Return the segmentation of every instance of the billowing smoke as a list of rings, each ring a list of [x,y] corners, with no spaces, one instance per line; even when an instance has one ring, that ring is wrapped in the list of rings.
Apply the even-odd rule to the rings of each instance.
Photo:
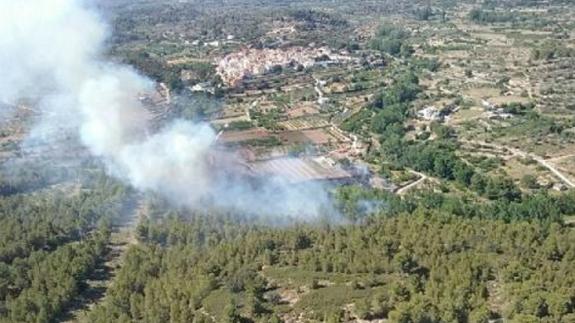
[[[321,186],[306,185],[293,188],[277,178],[251,183],[220,171],[215,172],[209,162],[216,136],[209,125],[180,120],[151,135],[147,131],[146,111],[137,97],[153,88],[153,83],[129,67],[103,61],[104,44],[109,32],[101,18],[80,0],[0,0],[0,101],[13,106],[22,100],[33,103],[42,112],[42,118],[32,132],[30,137],[45,137],[61,132],[75,133],[94,156],[104,161],[110,174],[124,180],[139,189],[158,192],[181,204],[197,208],[210,206],[221,207],[247,213],[287,215],[306,218],[320,214],[322,210],[330,209],[329,197]]]

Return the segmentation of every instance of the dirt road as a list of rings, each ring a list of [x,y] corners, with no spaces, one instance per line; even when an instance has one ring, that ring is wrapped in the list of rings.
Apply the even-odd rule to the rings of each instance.
[[[118,270],[121,268],[123,256],[129,247],[137,243],[135,231],[141,217],[145,216],[146,212],[144,203],[142,197],[134,197],[126,208],[133,210],[126,213],[127,215],[116,221],[113,225],[112,231],[106,253],[103,260],[96,267],[86,281],[85,289],[76,298],[73,303],[59,321],[62,322],[84,322],[86,314],[105,299],[106,292],[111,285]]]
[[[515,156],[525,158],[530,158],[534,160],[542,166],[546,168],[550,171],[563,182],[571,188],[575,188],[575,183],[565,175],[547,160],[535,154],[526,152],[516,148],[475,140],[463,140],[460,142],[474,145],[478,145],[499,150],[503,150],[508,151]]]

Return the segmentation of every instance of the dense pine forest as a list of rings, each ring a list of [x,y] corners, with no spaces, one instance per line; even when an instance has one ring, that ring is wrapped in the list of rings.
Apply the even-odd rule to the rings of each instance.
[[[252,224],[238,224],[237,219],[223,215],[214,217],[200,214],[172,213],[142,223],[138,228],[139,245],[128,252],[126,260],[108,299],[92,313],[90,319],[97,322],[117,321],[236,322],[280,322],[291,315],[303,315],[304,319],[326,322],[345,322],[351,318],[374,319],[388,318],[391,322],[484,322],[501,317],[514,322],[568,322],[573,320],[573,289],[575,277],[571,270],[575,261],[573,229],[557,223],[516,221],[509,223],[502,220],[457,217],[441,211],[430,211],[419,208],[409,214],[403,213],[393,216],[382,215],[365,219],[363,224],[347,225],[300,225],[290,228],[277,228]],[[290,297],[298,297],[298,302],[292,306]]]
[[[563,217],[572,213],[574,195],[568,192],[556,197],[541,193],[509,199],[502,193],[497,199],[480,202],[448,198],[444,194],[425,191],[403,196],[348,185],[333,192],[340,214],[306,223],[279,225],[267,218],[243,217],[237,214],[176,208],[153,194],[141,196],[147,216],[134,228],[137,242],[128,249],[104,299],[81,318],[84,322],[281,322],[296,318],[314,321],[343,322],[353,319],[387,319],[392,322],[485,322],[500,318],[514,322],[568,322],[574,319],[575,267],[575,234]],[[87,288],[86,281],[97,265],[105,260],[115,220],[124,217],[134,200],[134,192],[92,169],[88,184],[80,182],[74,187],[62,187],[2,196],[0,203],[2,212],[0,303],[0,320],[8,322],[56,322]],[[366,200],[378,206],[365,210]]]
[[[113,221],[120,218],[128,197],[128,189],[96,169],[90,168],[78,182],[48,187],[30,192],[30,187],[42,186],[48,184],[41,173],[32,172],[28,176],[20,174],[15,178],[8,176],[2,184],[7,187],[11,187],[11,193],[0,197],[0,321],[15,322],[53,322],[79,294],[85,286],[85,280],[104,256]],[[67,175],[51,173],[62,179]],[[55,169],[44,169],[48,174]],[[28,193],[16,193],[17,189]]]
[[[125,98],[122,86],[109,98],[90,78],[87,88],[98,90],[88,98],[102,104],[83,109],[80,119],[98,115],[97,123],[62,125],[43,128],[42,103],[60,103],[61,96],[17,99],[13,113],[7,113],[0,81],[0,246],[0,323],[94,322],[245,323],[387,322],[394,323],[575,323],[575,73],[575,30],[573,2],[565,0],[406,1],[280,0],[99,0],[92,8],[103,21],[96,35],[104,48],[96,65],[103,65],[114,86],[128,80],[114,78],[117,73],[130,71],[150,87]],[[266,189],[248,189],[271,180],[286,180],[293,191],[310,183],[322,193],[306,198],[329,201],[319,214],[283,214],[277,210],[290,199],[282,195],[266,209],[245,208],[244,196],[255,203]],[[296,178],[312,168],[290,168],[285,178],[255,171],[268,161],[283,158],[304,163],[322,159],[326,176]],[[204,125],[211,138],[199,155],[185,155],[204,142],[188,128],[167,145],[160,140],[171,136],[163,131],[175,121],[181,125]],[[121,113],[98,114],[113,103],[120,109],[133,100],[142,108],[121,123]],[[218,69],[237,69],[237,83],[226,83]],[[85,141],[86,129],[98,131],[96,150]],[[75,64],[93,53],[54,59]],[[281,60],[284,52],[307,58]],[[0,53],[0,70],[11,68]],[[99,148],[111,146],[112,154],[103,154]],[[228,188],[206,191],[200,185]],[[266,58],[278,63],[265,70]],[[201,173],[198,177],[184,177],[187,171]],[[61,2],[76,5],[82,1],[68,0]],[[338,173],[350,175],[339,182]]]

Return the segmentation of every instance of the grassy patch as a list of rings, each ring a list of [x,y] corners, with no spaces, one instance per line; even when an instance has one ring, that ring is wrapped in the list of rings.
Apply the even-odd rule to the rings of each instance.
[[[350,286],[342,285],[337,286],[331,286],[311,291],[310,293],[304,295],[295,306],[296,312],[313,313],[311,318],[322,320],[325,316],[336,312],[341,309],[347,304],[353,303],[359,300],[365,299],[374,293],[376,289],[371,288],[361,289],[355,289]]]
[[[228,290],[222,288],[214,291],[204,299],[202,303],[205,310],[208,314],[212,315],[216,318],[219,323],[224,321],[225,310],[226,306],[232,302],[239,305],[243,299],[242,294],[234,294]]]
[[[283,286],[295,287],[310,284],[311,280],[322,281],[327,281],[334,284],[344,284],[354,280],[365,278],[365,275],[355,274],[327,273],[310,271],[293,267],[271,267],[264,269],[264,276],[275,281],[279,284]]]

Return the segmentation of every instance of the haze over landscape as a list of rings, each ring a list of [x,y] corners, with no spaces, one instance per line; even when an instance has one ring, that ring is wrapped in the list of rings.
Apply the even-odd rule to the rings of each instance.
[[[221,0],[0,0],[0,322],[575,322],[575,167],[575,5],[569,0],[418,1]]]

